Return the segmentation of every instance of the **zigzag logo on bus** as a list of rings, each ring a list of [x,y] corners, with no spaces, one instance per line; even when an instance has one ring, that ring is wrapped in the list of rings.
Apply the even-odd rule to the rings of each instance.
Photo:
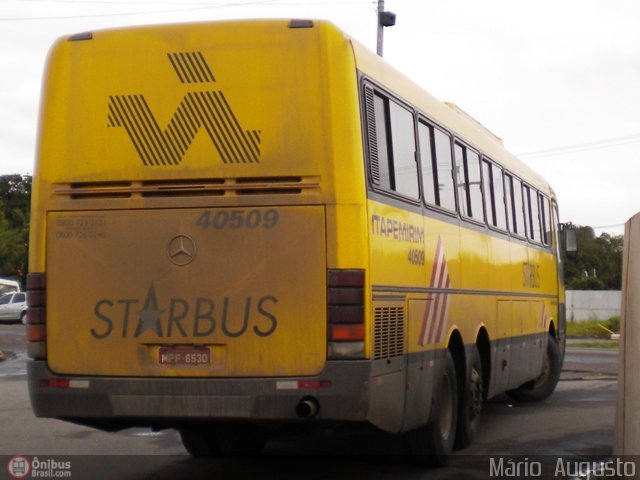
[[[430,282],[430,286],[435,292],[427,303],[423,319],[419,341],[420,346],[441,342],[444,332],[444,326],[447,320],[450,301],[450,295],[448,292],[451,282],[444,252],[444,246],[441,237],[438,237],[438,241],[433,264],[433,269]]]
[[[161,129],[144,95],[139,94],[110,96],[108,106],[108,126],[124,128],[145,166],[159,166],[180,165],[190,145],[201,128],[205,129],[224,164],[257,163],[260,158],[260,130],[244,130],[241,126],[225,96],[222,91],[191,91],[184,96],[165,130]],[[183,52],[167,54],[172,67],[181,83],[186,84],[206,84],[215,82],[215,78],[204,57],[201,52]]]

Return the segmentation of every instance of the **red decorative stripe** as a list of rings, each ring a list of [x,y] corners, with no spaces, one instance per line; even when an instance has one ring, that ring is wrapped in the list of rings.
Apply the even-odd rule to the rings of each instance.
[[[421,330],[419,344],[423,346],[428,343],[439,342],[441,341],[448,313],[450,300],[448,292],[434,294],[429,300],[424,315]],[[442,239],[439,237],[436,249],[430,283],[430,288],[442,290],[448,290],[450,286],[450,279],[447,266]]]

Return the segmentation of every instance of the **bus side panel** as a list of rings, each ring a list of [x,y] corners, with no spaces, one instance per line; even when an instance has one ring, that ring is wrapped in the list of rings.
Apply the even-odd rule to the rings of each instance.
[[[403,430],[408,431],[419,427],[428,423],[433,401],[433,383],[435,376],[435,370],[437,350],[426,350],[408,354],[407,377],[407,386]],[[420,325],[424,317],[424,313],[433,299],[414,299],[409,301],[409,325]],[[412,339],[417,343],[417,338]]]

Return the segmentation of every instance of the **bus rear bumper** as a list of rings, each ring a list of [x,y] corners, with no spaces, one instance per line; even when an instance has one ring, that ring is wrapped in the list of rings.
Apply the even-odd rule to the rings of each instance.
[[[316,377],[286,378],[182,378],[85,377],[56,375],[49,370],[45,361],[29,361],[28,366],[29,391],[33,410],[36,416],[71,420],[81,424],[125,427],[151,425],[170,425],[178,422],[195,420],[228,421],[283,421],[306,420],[362,422],[367,420],[371,363],[367,361],[351,361],[327,362],[324,371]],[[318,410],[301,408],[300,404],[310,400],[317,403]]]

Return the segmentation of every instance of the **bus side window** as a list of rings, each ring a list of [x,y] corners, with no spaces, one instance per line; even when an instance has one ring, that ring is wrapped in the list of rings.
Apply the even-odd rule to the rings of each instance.
[[[419,198],[418,167],[417,169],[414,121],[414,117],[412,112],[367,86],[365,92],[370,173],[373,184],[385,190],[396,192],[414,198]]]
[[[505,177],[505,197],[507,216],[507,220],[508,230],[513,233],[516,233],[516,229],[514,213],[513,206],[514,202],[513,197],[513,176],[510,174],[505,172],[504,179]]]
[[[478,221],[484,222],[485,220],[482,190],[481,171],[481,167],[479,154],[470,149],[466,149],[467,180],[471,207],[472,218]]]
[[[418,125],[418,132],[423,185],[425,200],[428,205],[437,206],[452,211],[456,210],[454,187],[452,173],[451,142],[449,136],[433,126],[421,120]]]
[[[540,207],[540,213],[542,241],[544,245],[551,246],[551,226],[549,212],[549,200],[542,194],[538,194],[539,203]]]
[[[511,177],[512,181],[512,192],[513,202],[512,207],[514,222],[514,228],[513,233],[526,238],[527,234],[526,234],[524,210],[523,187],[521,181],[515,177]]]
[[[495,212],[496,226],[504,230],[507,230],[507,220],[505,206],[505,186],[504,184],[503,169],[494,164],[492,166],[492,182],[494,195],[492,196],[495,203]]]
[[[540,209],[537,191],[531,187],[530,194],[532,213],[533,237],[534,240],[542,244],[542,229],[541,222]]]
[[[425,201],[431,205],[440,205],[438,185],[438,175],[436,158],[432,151],[434,143],[433,141],[432,128],[421,121],[418,123],[418,133],[420,157],[422,173],[423,186]]]
[[[456,142],[455,147],[455,156],[458,192],[460,203],[460,212],[465,216],[480,221],[484,221],[484,216],[481,183],[481,176],[479,155],[474,151]]]
[[[530,187],[523,184],[523,198],[525,214],[526,237],[532,240],[533,238],[533,225],[531,219],[531,212],[530,191]]]
[[[451,147],[451,140],[448,134],[434,127],[434,139],[437,168],[437,174],[439,198],[439,206],[448,210],[455,212],[456,208],[453,169],[453,161]]]
[[[502,169],[496,165],[491,163],[487,160],[483,160],[483,169],[484,191],[485,204],[487,213],[487,223],[491,226],[497,227],[503,230],[507,230],[507,221],[505,207],[505,192],[502,174]]]
[[[389,106],[392,142],[394,181],[395,191],[413,198],[419,198],[418,170],[416,159],[416,153],[414,119],[413,113],[393,101],[389,101]]]
[[[524,187],[525,205],[525,209],[527,221],[527,235],[530,240],[541,242],[541,231],[539,209],[538,198],[536,190],[526,185]]]
[[[491,164],[486,160],[482,160],[482,170],[484,186],[484,199],[486,207],[487,224],[491,226],[496,226],[495,211],[495,207],[492,198],[493,194],[493,190],[491,170]]]
[[[372,172],[374,183],[382,188],[390,190],[393,188],[391,167],[389,160],[389,151],[387,139],[388,128],[385,102],[384,98],[376,94],[373,98],[374,108],[374,119],[369,118],[370,123],[374,123],[374,130],[375,134],[370,140],[370,157]]]
[[[558,206],[555,200],[556,199],[552,199],[552,206],[551,210],[552,222],[550,228],[553,232],[553,237],[552,242],[558,258],[560,258],[561,243],[560,238],[560,231],[561,229],[559,219],[559,211]]]
[[[463,148],[460,144],[456,143],[454,147],[455,156],[455,169],[458,193],[460,213],[465,216],[470,217],[471,215],[469,197],[464,166],[464,152]]]

